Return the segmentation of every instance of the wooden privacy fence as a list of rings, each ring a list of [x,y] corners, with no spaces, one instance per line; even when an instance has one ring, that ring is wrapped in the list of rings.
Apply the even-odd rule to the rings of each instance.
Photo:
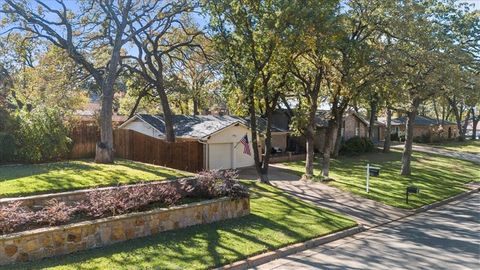
[[[95,156],[96,147],[96,143],[97,143],[100,137],[100,132],[98,126],[79,125],[74,127],[70,135],[73,142],[72,148],[69,154],[69,158],[73,159],[82,158],[91,158]]]
[[[120,129],[114,130],[114,153],[115,157],[153,164],[193,172],[197,172],[203,170],[203,145],[196,141],[178,141],[170,143],[160,139],[154,138],[132,130]],[[81,158],[94,157],[96,143],[99,139],[99,132],[95,133],[88,126],[85,130],[72,132],[73,148],[70,154],[71,158]]]

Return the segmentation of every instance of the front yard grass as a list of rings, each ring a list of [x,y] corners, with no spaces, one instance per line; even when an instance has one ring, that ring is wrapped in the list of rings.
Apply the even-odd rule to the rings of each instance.
[[[371,153],[353,157],[343,157],[332,160],[330,174],[335,181],[328,182],[328,184],[353,193],[396,207],[411,209],[435,202],[458,194],[466,190],[465,183],[480,180],[480,170],[478,165],[470,162],[426,153],[414,152],[412,163],[412,175],[407,177],[399,174],[401,166],[401,151],[394,150],[390,153]],[[365,188],[367,163],[381,166],[380,177],[370,177],[370,192],[366,193]],[[420,188],[420,195],[409,195],[409,205],[405,201],[405,188],[410,185],[414,185]],[[304,173],[304,161],[284,164],[300,175]],[[316,163],[315,175],[320,175],[320,165]]]
[[[28,165],[6,165],[0,166],[0,197],[12,197],[22,195],[29,195],[39,193],[46,193],[87,188],[98,186],[106,186],[131,183],[144,181],[161,180],[186,176],[191,174],[187,172],[177,170],[164,167],[126,160],[117,159],[114,164],[98,164],[88,160],[79,160],[49,163]]]
[[[423,144],[423,145],[452,151],[463,152],[467,153],[480,154],[480,140],[467,140],[462,142],[456,141],[447,142],[439,144]]]
[[[340,215],[320,208],[287,195],[282,191],[271,186],[255,182],[245,181],[249,186],[251,191],[251,212],[249,216],[162,233],[148,237],[136,239],[106,247],[55,258],[46,259],[38,262],[20,264],[6,267],[1,269],[135,269],[206,269],[219,266],[270,250],[274,250],[287,245],[308,240],[323,235],[355,226],[355,222]]]

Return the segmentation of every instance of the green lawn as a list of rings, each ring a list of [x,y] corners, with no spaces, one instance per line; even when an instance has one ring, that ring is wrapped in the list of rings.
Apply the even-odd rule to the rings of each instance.
[[[245,217],[204,225],[195,226],[179,230],[161,233],[150,237],[132,240],[107,247],[78,253],[57,258],[48,259],[33,263],[14,265],[4,269],[42,269],[46,268],[57,269],[206,269],[219,266],[270,250],[274,250],[286,245],[303,241],[340,230],[355,226],[355,222],[337,214],[317,208],[313,205],[291,197],[273,187],[259,183],[247,182],[251,189],[251,215]]]
[[[328,184],[350,192],[397,207],[406,208],[414,208],[450,197],[466,190],[464,183],[480,180],[480,170],[478,165],[470,162],[425,153],[413,152],[412,175],[408,177],[399,175],[401,164],[401,152],[397,149],[388,154],[380,153],[372,153],[354,157],[343,157],[336,160],[332,160],[330,176],[336,180]],[[381,167],[380,177],[370,177],[370,193],[365,193],[366,171],[365,167],[367,163],[375,164]],[[420,187],[420,194],[410,196],[410,204],[405,204],[405,188],[409,185],[414,185]],[[304,171],[304,161],[285,164],[301,175]],[[316,163],[316,168],[321,167]],[[319,169],[314,174],[319,174]]]
[[[447,142],[440,144],[423,144],[426,146],[430,146],[447,150],[476,154],[480,154],[480,140],[469,140],[461,142],[455,141]]]
[[[38,193],[46,193],[59,191],[79,189],[97,186],[106,186],[144,181],[161,180],[189,175],[190,173],[153,165],[125,160],[116,160],[114,164],[99,164],[86,160],[77,160],[75,161],[70,161],[29,165],[6,165],[0,166],[0,197],[10,197]]]

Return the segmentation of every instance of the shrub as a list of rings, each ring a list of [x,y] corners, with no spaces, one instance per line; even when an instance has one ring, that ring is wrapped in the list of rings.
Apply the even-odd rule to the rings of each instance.
[[[400,139],[398,133],[394,133],[390,135],[390,140],[393,141],[400,141]]]
[[[33,218],[37,224],[42,225],[49,225],[51,226],[63,224],[68,222],[79,209],[75,206],[69,206],[64,203],[59,201],[55,199],[52,199],[47,202],[45,207],[38,211],[34,214]]]
[[[8,133],[0,132],[0,163],[13,161],[15,156],[16,150],[15,139],[13,135]]]
[[[0,206],[0,234],[5,234],[13,232],[18,230],[22,227],[27,225],[31,221],[33,216],[34,216],[34,212],[28,208],[21,206],[21,202],[15,202],[9,204],[5,206]]]
[[[210,171],[203,171],[198,174],[197,179],[196,186],[194,187],[192,192],[193,196],[212,198],[215,197],[228,196],[234,198],[243,198],[249,196],[249,191],[247,187],[243,185],[241,185],[237,179],[238,175],[237,171],[233,170],[227,170],[223,171],[217,170],[212,170]]]
[[[417,136],[413,138],[413,142],[418,143],[430,143],[431,139],[431,135],[429,134],[422,134],[421,136]]]
[[[148,206],[153,203],[160,203],[169,206],[176,204],[183,197],[172,184],[160,184],[158,185],[143,185],[124,188],[119,188],[107,190],[95,190],[88,193],[86,201],[81,203],[81,211],[87,215],[96,218],[101,217],[112,216],[126,213],[145,209]]]
[[[57,110],[46,108],[36,108],[31,111],[20,111],[17,115],[18,129],[16,132],[16,138],[19,146],[18,153],[20,160],[27,162],[36,162],[54,160],[66,155],[68,151],[68,146],[71,141],[68,135],[68,130],[64,124],[62,115]]]
[[[227,196],[234,198],[241,198],[249,196],[248,188],[242,185],[236,180],[238,174],[234,171],[210,171],[199,174],[198,179],[190,181],[183,185],[177,182],[119,187],[111,189],[99,189],[89,192],[86,199],[74,205],[68,205],[55,199],[49,200],[41,210],[34,211],[27,207],[22,207],[20,202],[12,203],[5,206],[0,206],[0,235],[47,225],[52,226],[68,223],[76,217],[85,218],[85,217],[98,218],[123,214],[131,212],[145,210],[153,205],[160,204],[169,206],[177,204],[183,197],[213,198]]]
[[[341,149],[342,153],[353,154],[359,154],[368,152],[372,152],[375,148],[373,143],[370,139],[356,136],[349,139],[343,144]]]

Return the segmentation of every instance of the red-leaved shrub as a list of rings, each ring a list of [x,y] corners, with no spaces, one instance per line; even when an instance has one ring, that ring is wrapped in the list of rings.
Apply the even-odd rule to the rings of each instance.
[[[237,171],[233,170],[226,170],[222,171],[218,170],[212,170],[210,171],[204,171],[199,173],[196,181],[193,188],[192,195],[197,197],[212,198],[218,197],[227,196],[234,198],[242,198],[249,197],[249,191],[247,187],[243,185],[237,180],[238,176]]]
[[[76,206],[69,206],[64,203],[59,201],[55,199],[52,199],[47,202],[45,207],[38,211],[34,213],[33,219],[37,224],[42,225],[49,225],[51,226],[63,224],[71,220],[72,216],[79,210]]]
[[[226,196],[234,198],[241,198],[249,196],[248,188],[240,184],[237,180],[237,171],[223,171],[213,170],[199,173],[196,178],[188,179],[181,181],[157,184],[143,184],[132,186],[119,187],[111,189],[96,189],[87,193],[86,199],[74,205],[68,205],[55,199],[49,200],[41,210],[34,211],[27,207],[22,207],[20,202],[0,206],[0,235],[47,225],[52,226],[68,223],[76,217],[84,218],[84,216],[95,218],[105,217],[146,210],[150,207],[169,206],[177,204],[181,199],[186,197],[208,199]]]
[[[123,187],[107,190],[95,190],[88,193],[87,198],[80,207],[82,212],[89,216],[97,218],[122,214],[130,212],[142,210],[153,203],[157,203],[164,204],[168,206],[176,204],[182,197],[171,184],[163,184],[159,185],[144,185],[128,187]]]
[[[26,207],[22,207],[20,202],[15,202],[9,204],[5,206],[0,206],[0,233],[5,234],[13,232],[17,230],[23,226],[26,226],[31,220],[34,215],[33,211]]]

